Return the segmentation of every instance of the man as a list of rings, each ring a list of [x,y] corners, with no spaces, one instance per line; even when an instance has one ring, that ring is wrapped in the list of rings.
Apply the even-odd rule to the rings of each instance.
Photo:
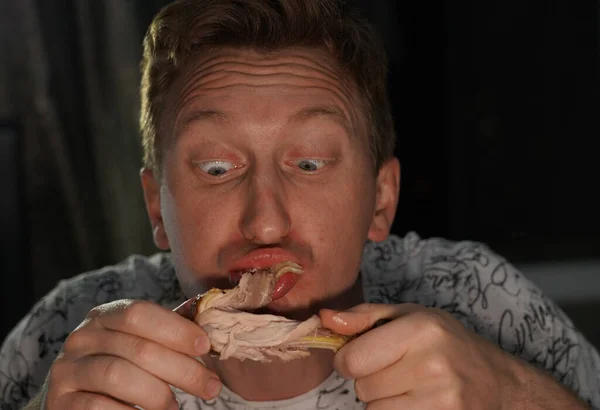
[[[18,325],[2,347],[0,383],[4,408],[17,408],[37,395],[27,408],[62,409],[173,409],[224,408],[339,409],[577,409],[600,404],[600,357],[564,314],[506,262],[480,244],[388,236],[399,194],[400,163],[393,157],[394,134],[386,90],[386,67],[383,49],[368,25],[344,11],[338,1],[326,0],[181,0],[166,7],[157,15],[146,35],[143,68],[141,126],[146,159],[141,178],[156,246],[171,253],[132,258],[122,264],[62,282]],[[214,286],[226,288],[230,274],[241,269],[265,267],[288,259],[303,265],[304,273],[269,310],[277,314],[300,319],[317,312],[326,328],[356,337],[335,354],[315,349],[308,358],[264,363],[232,359],[221,361],[207,354],[211,345],[202,329],[186,318],[192,297]]]

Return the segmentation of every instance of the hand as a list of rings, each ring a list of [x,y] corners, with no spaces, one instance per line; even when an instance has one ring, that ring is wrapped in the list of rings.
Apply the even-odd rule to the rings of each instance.
[[[362,334],[342,348],[336,355],[334,362],[335,369],[345,378],[354,379],[357,397],[371,410],[396,409],[511,409],[516,408],[516,394],[524,385],[524,370],[527,365],[466,328],[449,314],[439,309],[427,308],[414,304],[384,305],[364,304],[344,312],[321,310],[321,316],[324,326],[343,334],[357,334],[370,329],[381,319],[394,319],[388,323]]]
[[[133,404],[148,410],[179,409],[169,385],[177,387],[191,394],[208,400],[218,395],[221,384],[215,374],[191,356],[200,356],[209,352],[210,344],[204,330],[185,317],[190,305],[189,300],[173,312],[150,302],[126,300],[120,300],[97,307],[91,310],[84,321],[68,336],[58,357],[52,365],[44,387],[44,410],[99,408],[110,410],[130,409]]]

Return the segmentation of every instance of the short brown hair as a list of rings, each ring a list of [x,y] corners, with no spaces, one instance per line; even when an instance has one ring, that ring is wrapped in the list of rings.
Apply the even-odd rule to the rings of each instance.
[[[188,58],[216,46],[248,46],[260,50],[273,51],[292,46],[308,46],[325,47],[337,61],[355,85],[361,98],[369,132],[369,143],[374,169],[378,170],[383,162],[394,155],[395,139],[394,125],[387,94],[387,58],[383,45],[373,27],[338,0],[178,0],[164,7],[154,18],[145,37],[142,65],[140,125],[144,152],[144,165],[161,174],[163,143],[158,131],[165,98],[169,88]]]

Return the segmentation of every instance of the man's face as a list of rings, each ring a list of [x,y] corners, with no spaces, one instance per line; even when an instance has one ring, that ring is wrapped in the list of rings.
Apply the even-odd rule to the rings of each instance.
[[[342,79],[330,56],[322,50],[295,48],[268,55],[247,50],[224,49],[188,63],[167,97],[167,113],[161,133],[169,140],[164,156],[163,175],[159,182],[148,169],[142,172],[142,180],[157,245],[163,249],[170,249],[179,280],[186,295],[190,297],[212,286],[227,287],[229,272],[246,268],[263,267],[285,260],[293,260],[303,266],[304,272],[291,290],[273,305],[273,309],[281,312],[307,308],[338,296],[352,288],[356,281],[366,238],[378,241],[386,237],[395,211],[399,174],[397,160],[388,161],[378,176],[374,172],[368,149],[367,126],[354,89]]]

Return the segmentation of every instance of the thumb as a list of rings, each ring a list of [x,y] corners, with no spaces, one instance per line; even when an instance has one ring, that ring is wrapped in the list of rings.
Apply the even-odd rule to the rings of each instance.
[[[392,320],[412,312],[427,309],[422,306],[410,303],[400,304],[373,304],[365,303],[353,307],[345,311],[340,311],[329,309],[321,309],[319,314],[323,326],[337,333],[344,335],[355,335],[369,330],[382,320]]]

